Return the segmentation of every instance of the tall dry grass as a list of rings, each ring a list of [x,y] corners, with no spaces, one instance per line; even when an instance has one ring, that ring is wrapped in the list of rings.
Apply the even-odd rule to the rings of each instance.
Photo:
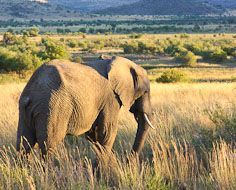
[[[201,84],[152,84],[152,100],[156,116],[155,123],[157,130],[152,130],[140,159],[129,155],[136,129],[136,125],[132,115],[123,110],[119,122],[119,132],[114,146],[115,156],[108,157],[101,155],[102,160],[108,160],[108,167],[101,167],[100,173],[94,173],[93,162],[95,155],[92,146],[84,138],[68,137],[65,141],[65,145],[60,145],[55,155],[45,162],[41,159],[36,149],[28,161],[17,156],[14,147],[16,136],[16,130],[18,118],[17,101],[24,84],[0,85],[0,188],[7,189],[236,189],[236,153],[235,149],[236,107],[236,83],[203,83]]]

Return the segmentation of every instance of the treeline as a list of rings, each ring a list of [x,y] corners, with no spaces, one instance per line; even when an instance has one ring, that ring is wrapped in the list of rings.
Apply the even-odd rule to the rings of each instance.
[[[117,17],[112,17],[109,19],[89,19],[67,20],[44,20],[46,19],[34,20],[22,21],[13,19],[5,20],[0,20],[0,27],[31,27],[36,26],[47,27],[54,26],[52,27],[67,26],[92,25],[96,26],[109,25],[142,25],[140,24],[147,25],[193,25],[197,24],[202,25],[208,25],[215,24],[213,25],[222,24],[236,24],[236,16],[184,16],[176,17],[178,16],[155,17],[144,19],[128,19],[130,18],[124,19],[119,19],[119,15],[117,19]]]
[[[111,32],[114,33],[125,33],[125,34],[134,32],[141,33],[148,33],[185,32],[219,32],[223,29],[227,32],[235,32],[235,28],[230,26],[231,25],[236,24],[236,16],[215,16],[217,17],[209,16],[186,16],[178,17],[174,16],[172,17],[167,17],[143,19],[127,19],[129,18],[123,20],[118,18],[104,19],[102,20],[94,18],[93,20],[86,19],[74,20],[58,20],[52,21],[43,19],[39,20],[21,21],[12,19],[8,20],[0,20],[0,28],[14,28],[19,27],[23,28],[32,27],[43,27],[41,28],[50,27],[57,27],[57,33],[65,34],[66,33],[82,32],[90,34],[103,33]],[[77,31],[69,29],[75,26],[79,28]],[[218,27],[207,27],[207,25],[218,25]],[[53,32],[49,30],[44,32]],[[15,30],[16,33],[21,31]],[[43,31],[40,32],[43,33]]]
[[[112,25],[105,25],[101,27],[91,26],[83,26],[75,28],[65,27],[50,29],[45,30],[45,29],[41,30],[40,31],[38,27],[32,27],[38,29],[38,33],[41,34],[64,34],[62,35],[69,34],[74,34],[76,35],[81,33],[88,34],[120,34],[141,33],[159,34],[164,33],[221,33],[222,31],[230,33],[231,32],[236,31],[236,27],[218,25],[217,27],[210,27],[206,26],[206,27],[195,24],[197,25],[187,27],[185,26],[171,25],[155,26],[147,26],[143,25],[137,26],[130,26],[128,27],[124,25],[118,25],[120,26]],[[29,30],[31,29],[25,29],[19,30],[19,28],[13,29],[15,28],[10,28],[6,31],[14,32],[12,33],[19,34],[23,34]]]

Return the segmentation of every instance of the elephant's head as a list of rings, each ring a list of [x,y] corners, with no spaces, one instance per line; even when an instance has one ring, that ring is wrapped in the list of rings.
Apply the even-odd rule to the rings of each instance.
[[[138,127],[133,148],[133,152],[139,153],[143,146],[147,135],[148,129],[153,127],[150,121],[152,109],[150,99],[150,83],[145,70],[131,61],[127,59],[120,57],[113,57],[108,65],[107,72],[107,77],[110,82],[114,92],[117,94],[123,106],[127,108],[133,113],[138,124]]]

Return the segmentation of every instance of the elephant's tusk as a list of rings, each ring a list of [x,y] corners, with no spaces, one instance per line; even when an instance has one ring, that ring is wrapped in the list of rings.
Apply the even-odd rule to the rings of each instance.
[[[153,129],[155,129],[155,128],[151,123],[147,115],[147,114],[144,113],[144,115],[145,119],[149,126]]]

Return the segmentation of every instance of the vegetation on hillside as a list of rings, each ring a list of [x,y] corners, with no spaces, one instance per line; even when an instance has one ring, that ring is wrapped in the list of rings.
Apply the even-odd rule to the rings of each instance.
[[[2,0],[0,1],[1,5],[0,9],[1,13],[0,18],[1,20],[5,20],[6,18],[15,19],[21,19],[19,18],[29,19],[50,18],[52,19],[56,17],[64,18],[69,17],[75,17],[80,15],[79,13],[70,9],[66,8],[66,6],[62,6],[54,4],[48,3],[41,3],[36,1],[26,0],[12,0],[10,1],[6,0]]]
[[[115,15],[113,14],[122,15],[174,15],[201,15],[214,14],[218,14],[223,11],[222,10],[208,4],[205,4],[200,2],[185,0],[139,0],[139,1],[129,5],[123,5],[119,7],[116,7],[108,8],[104,10],[98,11],[98,13],[103,14],[108,14]]]
[[[110,15],[105,16],[93,15],[84,15],[76,18],[66,19],[59,19],[58,17],[53,19],[48,18],[46,19],[34,19],[34,17],[27,19],[0,19],[0,33],[8,32],[6,31],[10,30],[19,34],[23,34],[25,29],[32,27],[40,27],[40,34],[72,34],[77,35],[78,33],[95,34],[107,34],[111,33],[116,34],[144,33],[153,33],[151,34],[160,33],[232,33],[236,32],[235,26],[236,24],[236,16],[226,16],[222,15],[208,16],[210,15],[202,16],[195,15],[189,16],[137,16],[133,19],[134,16]]]

